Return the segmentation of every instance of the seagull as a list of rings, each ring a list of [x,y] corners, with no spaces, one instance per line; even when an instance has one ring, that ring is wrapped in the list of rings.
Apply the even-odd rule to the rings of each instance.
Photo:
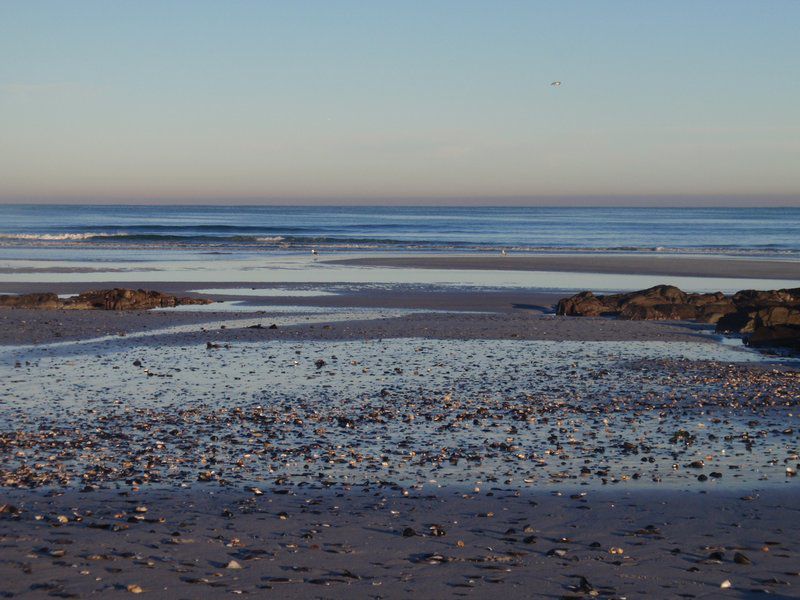
[[[317,250],[312,248],[311,253],[313,255],[318,255],[318,251]]]
[[[554,81],[550,83],[551,88],[552,87],[559,87],[563,84],[562,83],[561,81]]]
[[[504,249],[501,250],[501,255],[503,256],[507,256],[508,252]]]

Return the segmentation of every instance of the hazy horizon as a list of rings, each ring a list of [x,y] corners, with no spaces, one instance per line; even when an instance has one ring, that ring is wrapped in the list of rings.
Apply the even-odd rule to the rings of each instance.
[[[556,208],[560,207],[635,208],[679,208],[683,207],[718,208],[800,208],[800,197],[785,197],[781,196],[753,198],[749,196],[742,197],[648,196],[627,197],[613,196],[588,196],[584,197],[548,197],[540,198],[518,197],[476,197],[472,198],[456,197],[393,197],[259,198],[117,198],[112,200],[101,198],[42,198],[0,199],[0,205],[85,205],[112,206],[116,205],[171,206],[277,206],[363,207],[376,206],[421,207],[443,206],[452,207],[529,207]]]
[[[363,204],[771,206],[800,206],[800,35],[800,2],[729,0],[658,2],[560,2],[467,0],[394,4],[347,0],[291,2],[64,2],[9,0],[0,7],[0,203],[288,204]]]

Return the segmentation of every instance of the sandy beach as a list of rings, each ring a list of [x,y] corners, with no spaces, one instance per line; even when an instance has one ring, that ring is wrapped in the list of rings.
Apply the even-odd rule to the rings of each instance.
[[[685,323],[643,322],[617,322],[604,318],[581,320],[556,318],[552,311],[560,294],[525,291],[488,291],[435,289],[349,290],[328,296],[302,297],[263,296],[257,297],[237,295],[242,287],[231,287],[231,294],[212,296],[222,302],[238,302],[234,310],[214,310],[214,304],[203,311],[140,311],[0,310],[0,345],[22,345],[124,335],[151,331],[152,335],[136,342],[144,344],[168,344],[197,343],[210,338],[227,342],[258,342],[286,339],[333,340],[394,338],[564,340],[581,341],[712,341],[710,327]],[[181,294],[198,286],[173,285],[162,289]],[[78,285],[51,285],[62,293],[85,288]],[[273,322],[287,320],[279,329],[268,329]],[[176,332],[171,329],[195,324],[196,328]],[[237,312],[236,307],[249,307],[249,312]]]
[[[798,596],[797,479],[786,475],[797,468],[799,374],[794,364],[725,343],[704,324],[554,317],[555,293],[532,290],[485,290],[414,286],[332,286],[324,296],[303,285],[283,285],[281,294],[263,296],[244,285],[204,284],[222,304],[180,311],[0,310],[3,416],[0,482],[4,487],[1,526],[3,595],[22,598],[124,596],[201,598],[227,594],[311,598],[486,597],[499,591],[511,597],[640,597]],[[28,289],[76,294],[85,284],[39,284]],[[182,282],[162,290],[185,294],[201,286]]]
[[[795,597],[798,583],[798,512],[795,494],[775,490],[770,495],[686,492],[650,494],[618,490],[597,492],[520,494],[502,485],[480,494],[439,491],[404,495],[388,486],[365,488],[268,492],[261,496],[235,491],[96,492],[49,495],[12,492],[7,500],[21,501],[25,511],[17,518],[3,518],[3,572],[7,597],[128,597],[132,588],[149,597],[197,598],[237,596],[311,598],[489,597],[499,593],[510,598],[642,598]]]
[[[0,0],[0,600],[216,600],[234,597],[298,600],[743,600],[800,598],[800,86],[798,82],[800,2],[578,2],[455,0],[428,2],[85,2]]]
[[[788,260],[770,260],[733,257],[659,255],[655,253],[643,256],[596,254],[552,255],[516,255],[512,254],[506,256],[466,255],[438,255],[375,256],[328,261],[332,263],[363,266],[428,269],[495,270],[596,273],[652,275],[691,277],[736,277],[758,279],[800,279],[800,262]]]

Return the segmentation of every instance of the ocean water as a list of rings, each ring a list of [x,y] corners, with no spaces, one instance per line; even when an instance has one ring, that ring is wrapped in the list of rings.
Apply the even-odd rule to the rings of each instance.
[[[519,252],[586,252],[677,253],[800,257],[800,208],[690,208],[374,207],[135,206],[104,206],[0,205],[0,258],[15,259],[42,257],[34,249],[60,249],[59,257],[81,257],[81,250],[124,249],[133,252],[129,256],[147,256],[150,251],[215,251],[252,253],[269,252],[305,252],[314,247],[326,253],[352,251],[496,252],[502,249]]]

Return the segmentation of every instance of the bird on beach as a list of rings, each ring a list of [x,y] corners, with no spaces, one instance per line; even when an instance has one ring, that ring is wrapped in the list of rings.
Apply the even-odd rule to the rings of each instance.
[[[508,252],[504,249],[501,250],[501,255],[503,256],[507,256],[508,254]]]
[[[318,251],[316,249],[312,248],[311,253],[313,255],[318,255]]]

